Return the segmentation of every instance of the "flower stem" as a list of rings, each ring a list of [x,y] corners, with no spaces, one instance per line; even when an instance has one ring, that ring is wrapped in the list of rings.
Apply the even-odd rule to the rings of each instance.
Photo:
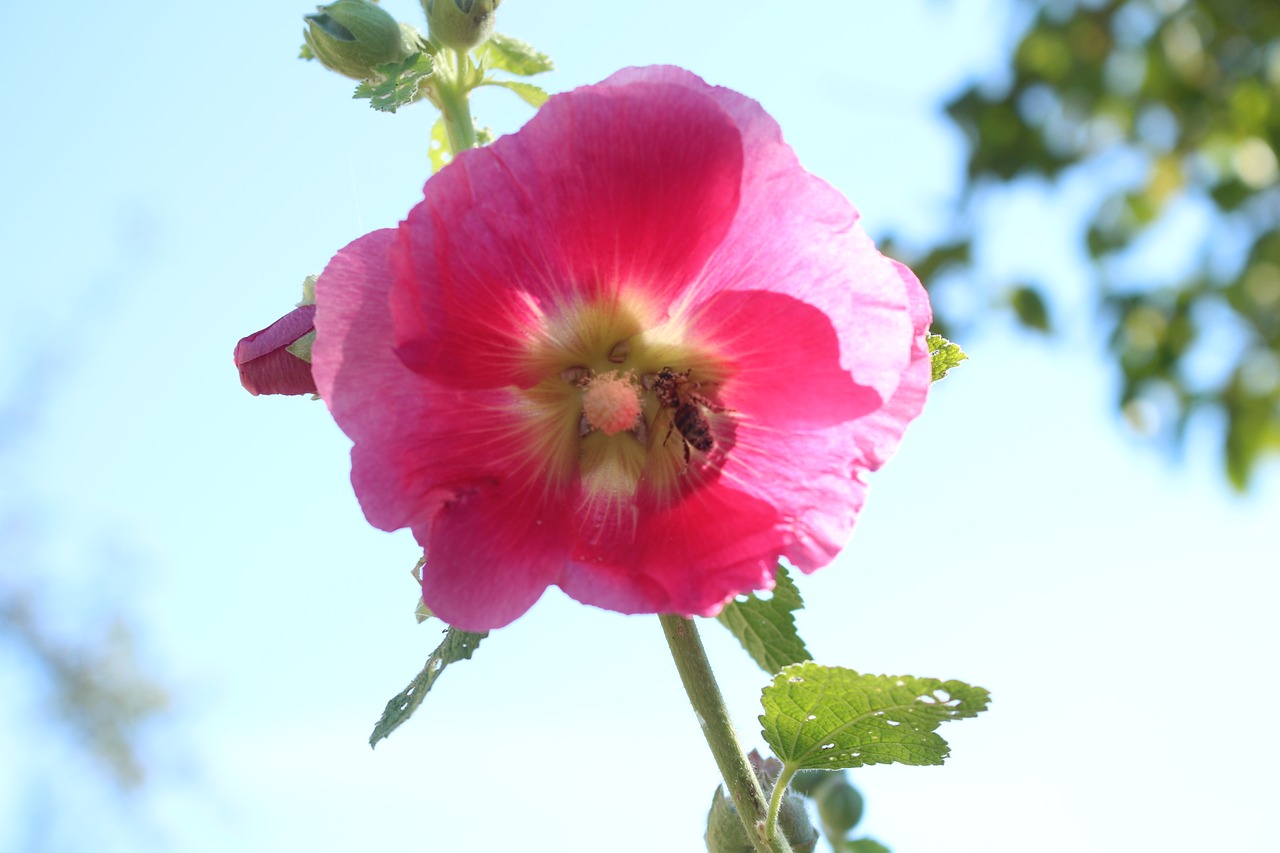
[[[475,147],[476,139],[473,120],[469,106],[469,90],[466,85],[467,81],[463,79],[466,73],[468,59],[466,51],[454,51],[457,72],[452,82],[442,81],[437,89],[438,103],[444,118],[446,132],[452,154],[456,155],[462,151]]]
[[[792,848],[780,832],[771,840],[766,831],[768,805],[760,785],[739,743],[696,627],[692,621],[676,615],[663,614],[659,617],[674,660],[689,699],[702,726],[704,735],[752,844],[758,853],[792,853]]]

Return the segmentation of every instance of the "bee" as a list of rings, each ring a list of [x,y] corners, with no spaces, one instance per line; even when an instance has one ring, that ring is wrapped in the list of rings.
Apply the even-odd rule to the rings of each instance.
[[[709,452],[714,446],[714,439],[709,421],[703,409],[719,413],[727,410],[697,393],[698,384],[689,378],[690,370],[679,372],[670,367],[665,367],[657,373],[644,376],[643,381],[645,387],[653,392],[661,407],[672,410],[671,424],[663,444],[674,430],[681,436],[686,467],[690,460],[690,447],[704,453]]]

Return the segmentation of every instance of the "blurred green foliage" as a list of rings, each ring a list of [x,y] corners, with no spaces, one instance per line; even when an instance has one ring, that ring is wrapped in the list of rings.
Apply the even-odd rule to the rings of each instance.
[[[975,83],[957,94],[945,109],[970,142],[965,189],[959,200],[953,232],[914,258],[903,252],[927,284],[951,272],[972,276],[978,200],[1014,183],[1032,181],[1064,187],[1069,181],[1092,181],[1093,208],[1078,236],[1091,261],[1092,280],[1080,285],[1094,292],[1120,378],[1118,404],[1133,425],[1180,444],[1191,416],[1216,411],[1224,425],[1223,468],[1232,485],[1243,490],[1265,454],[1280,449],[1280,187],[1276,160],[1280,144],[1280,3],[1273,0],[1093,0],[1010,0],[1024,26],[1012,48],[1007,76]],[[1195,248],[1196,263],[1170,276],[1132,263],[1137,249],[1159,244],[1174,212],[1207,211],[1203,240]],[[1001,282],[1008,307],[1025,327],[1050,332],[1053,301],[1040,282]],[[942,305],[938,332],[954,322]],[[1117,162],[1129,179],[1116,179]]]

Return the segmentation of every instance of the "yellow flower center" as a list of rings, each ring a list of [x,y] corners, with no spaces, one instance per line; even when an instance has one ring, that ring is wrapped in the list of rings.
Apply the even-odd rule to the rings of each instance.
[[[543,336],[529,349],[529,366],[544,379],[525,393],[529,450],[545,463],[547,473],[557,481],[579,478],[588,501],[585,511],[601,518],[628,513],[637,490],[644,487],[669,500],[701,480],[695,474],[724,451],[717,434],[724,434],[728,414],[715,403],[720,386],[728,379],[728,368],[704,347],[690,340],[686,329],[641,302],[620,298],[568,307],[544,319]]]

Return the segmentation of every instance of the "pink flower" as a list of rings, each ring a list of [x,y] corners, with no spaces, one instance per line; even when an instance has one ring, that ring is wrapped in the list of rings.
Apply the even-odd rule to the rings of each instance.
[[[579,601],[627,613],[713,614],[737,594],[771,587],[779,556],[808,572],[827,564],[848,540],[865,495],[864,473],[882,465],[924,403],[931,373],[924,335],[931,316],[925,293],[908,269],[880,255],[857,223],[858,213],[838,192],[801,169],[775,123],[756,102],[674,67],[623,70],[603,82],[552,98],[522,131],[463,154],[426,184],[424,199],[397,228],[369,233],[337,253],[318,282],[314,371],[321,394],[353,444],[353,486],[370,523],[387,531],[409,526],[425,550],[423,600],[440,618],[473,632],[502,626],[524,613],[553,583]]]
[[[267,394],[280,394],[293,395],[318,393],[309,363],[289,350],[314,330],[315,305],[304,305],[292,311],[268,327],[240,340],[236,346],[234,357],[244,388],[254,395]]]

